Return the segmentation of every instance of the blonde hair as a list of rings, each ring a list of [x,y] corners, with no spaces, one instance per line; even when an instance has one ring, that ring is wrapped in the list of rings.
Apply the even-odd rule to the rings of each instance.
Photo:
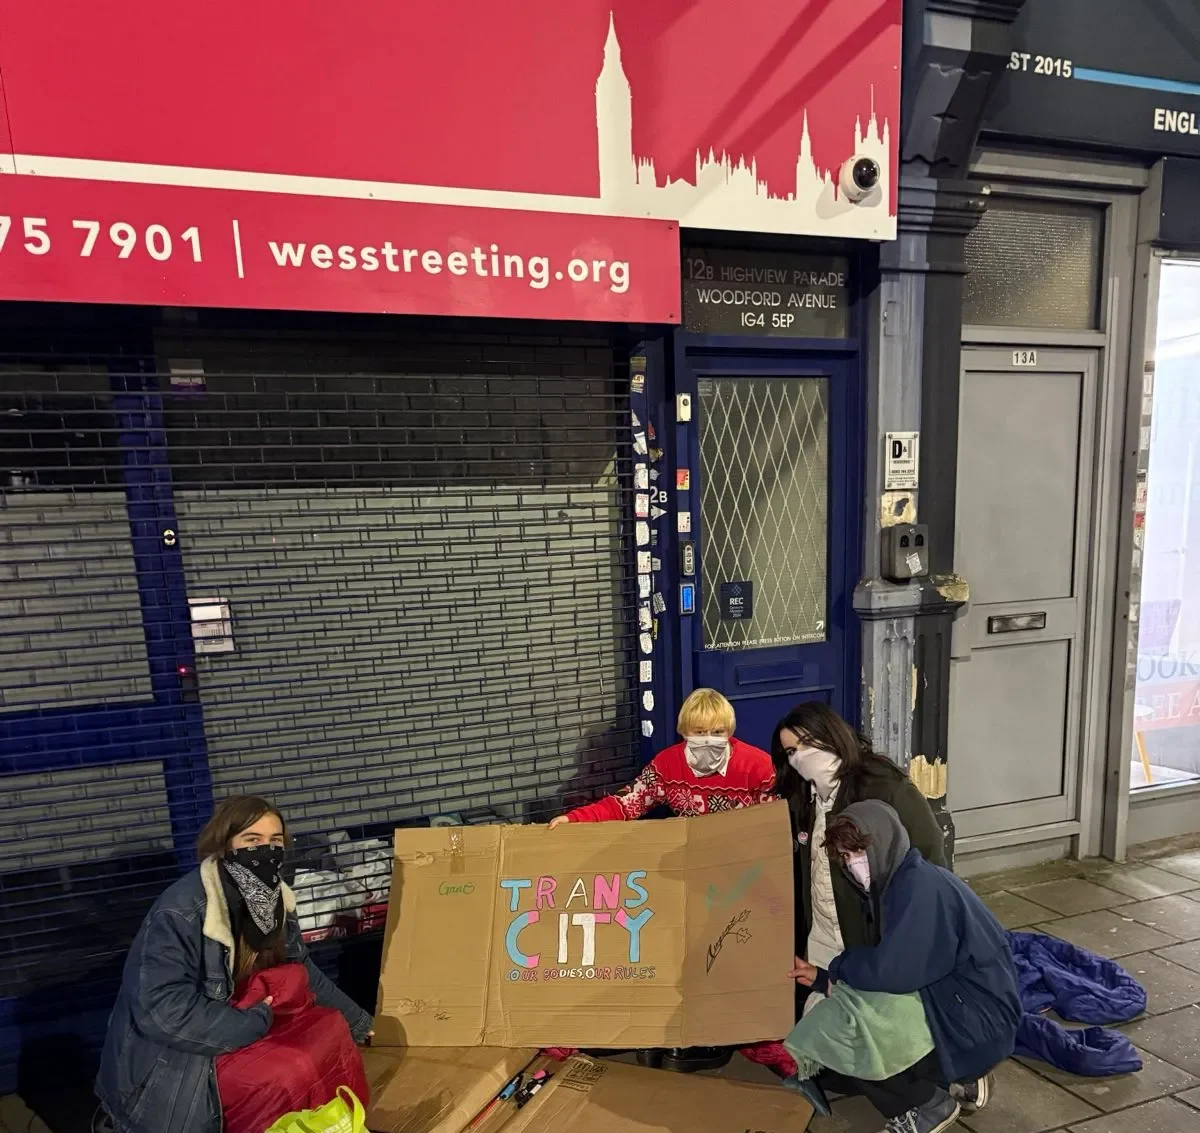
[[[686,736],[723,728],[729,735],[733,734],[736,724],[735,710],[727,698],[715,690],[707,688],[701,688],[693,691],[685,700],[680,710],[677,722],[677,729],[680,735]]]

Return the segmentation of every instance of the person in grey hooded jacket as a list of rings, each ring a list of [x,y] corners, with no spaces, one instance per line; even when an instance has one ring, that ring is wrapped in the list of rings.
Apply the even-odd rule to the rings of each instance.
[[[200,867],[180,879],[159,898],[144,921],[130,949],[102,1053],[97,1093],[115,1133],[220,1133],[224,1119],[216,1082],[216,1058],[252,1045],[267,1034],[273,1024],[270,999],[242,1011],[228,1003],[237,985],[255,972],[282,962],[304,963],[317,1004],[341,1011],[358,1043],[369,1037],[373,1019],[332,983],[308,957],[295,912],[295,897],[278,876],[286,835],[280,814],[262,799],[232,797],[221,804],[199,838]]]
[[[1004,930],[977,896],[952,872],[928,862],[912,846],[896,811],[877,800],[867,800],[851,805],[826,828],[825,850],[857,888],[874,943],[848,949],[833,960],[827,973],[798,960],[793,974],[800,982],[819,987],[841,982],[861,991],[920,994],[935,1051],[909,1070],[883,1082],[825,1081],[823,1086],[865,1094],[887,1118],[891,1133],[939,1133],[955,1122],[962,1106],[976,1110],[988,1101],[988,1073],[1012,1054],[1022,1011],[1015,968]]]

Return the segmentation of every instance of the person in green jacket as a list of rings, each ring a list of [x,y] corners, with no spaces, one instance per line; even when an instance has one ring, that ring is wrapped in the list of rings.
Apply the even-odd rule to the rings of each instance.
[[[861,900],[845,870],[831,871],[828,856],[820,850],[827,824],[850,805],[870,798],[886,803],[896,811],[914,847],[932,864],[945,867],[943,836],[927,800],[899,767],[872,750],[870,742],[827,705],[813,701],[797,705],[775,726],[770,753],[776,770],[776,792],[788,802],[792,821],[796,896],[796,956],[824,969],[845,949],[870,946],[875,940]],[[799,1010],[807,993],[802,988],[798,1002]]]

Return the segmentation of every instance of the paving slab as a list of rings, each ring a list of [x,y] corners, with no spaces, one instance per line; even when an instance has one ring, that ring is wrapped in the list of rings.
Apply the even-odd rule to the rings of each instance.
[[[1045,932],[1103,956],[1115,958],[1140,952],[1163,949],[1177,942],[1175,938],[1123,916],[1119,909],[1115,911],[1103,910],[1064,918],[1037,926],[1037,930]]]
[[[833,1100],[830,1105],[834,1115],[829,1118],[814,1116],[808,1127],[809,1133],[880,1133],[884,1124],[884,1120],[873,1106],[862,1097],[850,1097]]]
[[[976,892],[982,894],[1018,888],[1049,881],[1084,877],[1084,870],[1079,861],[1060,859],[1035,865],[978,876],[970,879],[969,883]]]
[[[1171,962],[1154,953],[1140,953],[1122,957],[1119,962],[1147,991],[1147,1015],[1163,1014],[1193,1004],[1200,1003],[1200,973]]]
[[[1096,1115],[1099,1111],[1074,1094],[1014,1061],[1009,1061],[997,1068],[994,1094],[987,1108],[978,1113],[959,1119],[961,1124],[975,1133],[1044,1133]]]
[[[1194,880],[1160,868],[1157,863],[1132,865],[1105,863],[1090,869],[1089,876],[1098,884],[1139,900],[1147,900],[1184,892],[1195,888]]]
[[[1050,911],[1043,906],[1009,891],[1000,891],[995,893],[983,895],[982,899],[989,909],[1006,930],[1026,928],[1038,923],[1047,921]]]
[[[1175,895],[1121,906],[1119,911],[1121,916],[1129,917],[1143,924],[1176,937],[1182,941],[1200,940],[1200,901],[1189,895]]]
[[[1159,869],[1193,879],[1200,882],[1200,850],[1186,852],[1164,856],[1153,859],[1153,865]]]
[[[1071,1133],[1200,1133],[1200,1112],[1172,1098],[1163,1098],[1085,1122],[1074,1124],[1070,1127]]]
[[[1137,1073],[1098,1079],[1078,1077],[1033,1060],[1019,1059],[1021,1063],[1102,1111],[1109,1112],[1125,1108],[1200,1085],[1200,1079],[1168,1063],[1147,1051],[1139,1051],[1143,1059],[1143,1069]]]
[[[1069,878],[1010,888],[1010,892],[1041,905],[1057,916],[1072,916],[1115,907],[1123,903],[1132,903],[1133,898],[1119,892],[1080,878]]]
[[[1157,949],[1158,954],[1171,962],[1191,969],[1195,971],[1200,971],[1200,942],[1192,942],[1184,944],[1179,944],[1169,947]]]
[[[1190,1006],[1167,1014],[1147,1017],[1119,1028],[1141,1049],[1147,1050],[1173,1065],[1200,1077],[1200,1007]]]

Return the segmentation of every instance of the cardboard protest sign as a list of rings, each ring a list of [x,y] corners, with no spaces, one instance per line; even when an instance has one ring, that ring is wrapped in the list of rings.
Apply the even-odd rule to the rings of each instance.
[[[729,1045],[783,1037],[793,1024],[794,985],[787,976],[793,958],[793,893],[790,827],[785,804],[777,803],[691,819],[537,827],[497,826],[397,830],[375,1036],[380,1045],[526,1047],[629,1047]]]
[[[412,1048],[370,1051],[366,1060],[372,1087],[372,1101],[367,1113],[367,1126],[374,1133],[556,1133],[568,1129],[575,1133],[729,1133],[803,1133],[813,1112],[802,1096],[780,1085],[764,1086],[705,1076],[686,1076],[578,1056],[559,1063],[543,1056],[532,1060],[528,1051],[504,1060],[504,1053],[486,1048],[423,1050],[416,1059]],[[537,1072],[546,1075],[544,1087],[522,1104],[519,1091],[501,1100],[495,1097],[519,1074],[528,1083]],[[464,1100],[453,1105],[455,1094]]]

